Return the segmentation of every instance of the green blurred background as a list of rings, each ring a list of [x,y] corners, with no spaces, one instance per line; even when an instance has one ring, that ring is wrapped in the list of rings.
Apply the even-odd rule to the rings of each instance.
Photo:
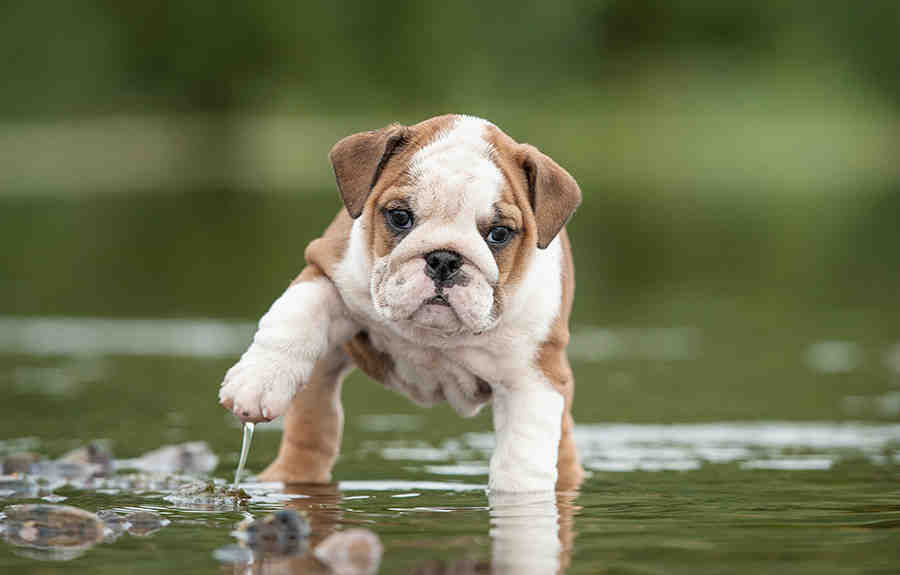
[[[272,0],[227,3],[199,0],[188,2],[22,2],[8,5],[0,23],[0,315],[255,319],[301,268],[303,249],[340,207],[326,155],[332,143],[350,133],[453,111],[487,117],[517,139],[535,144],[572,172],[582,186],[585,202],[570,225],[575,249],[578,285],[574,318],[580,393],[589,396],[575,409],[580,418],[660,421],[735,418],[897,418],[900,411],[900,256],[900,4],[894,1],[654,1],[309,3]],[[667,355],[667,344],[691,348],[684,354]],[[690,333],[690,340],[667,340],[664,333]]]

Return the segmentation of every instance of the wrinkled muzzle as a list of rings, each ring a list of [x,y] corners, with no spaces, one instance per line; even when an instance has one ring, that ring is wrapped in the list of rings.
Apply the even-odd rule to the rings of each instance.
[[[402,323],[409,322],[417,326],[451,334],[463,332],[479,333],[491,328],[497,321],[499,314],[500,298],[479,268],[460,256],[458,262],[447,262],[430,252],[417,255],[400,262],[393,261],[390,254],[376,262],[372,272],[371,291],[375,308],[385,319]]]

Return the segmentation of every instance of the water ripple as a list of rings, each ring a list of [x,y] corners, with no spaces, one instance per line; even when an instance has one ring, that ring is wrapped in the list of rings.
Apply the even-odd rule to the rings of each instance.
[[[575,437],[584,466],[590,470],[606,472],[693,470],[707,464],[737,463],[744,469],[827,470],[843,458],[864,458],[875,465],[899,461],[897,452],[900,447],[900,424],[881,424],[810,422],[729,422],[723,423],[656,425],[621,424],[577,425]],[[494,446],[494,436],[490,433],[470,433],[459,438],[449,439],[436,446],[428,445],[421,441],[397,441],[374,443],[368,447],[386,459],[423,463],[421,470],[434,475],[483,476],[487,474],[486,462]]]

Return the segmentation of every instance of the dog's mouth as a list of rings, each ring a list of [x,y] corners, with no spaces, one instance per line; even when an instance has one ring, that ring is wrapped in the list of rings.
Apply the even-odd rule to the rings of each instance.
[[[460,272],[466,275],[466,285],[459,283],[452,286],[438,285],[422,271],[421,258],[413,258],[405,262],[391,265],[387,261],[372,274],[372,301],[384,319],[404,323],[402,328],[416,334],[420,330],[447,335],[481,332],[495,324],[495,312],[496,288],[487,282],[479,270],[470,264],[465,264]]]
[[[451,307],[451,305],[443,294],[438,294],[428,299],[424,303],[427,305],[434,305]]]
[[[408,319],[420,329],[435,333],[447,335],[459,332],[461,325],[457,311],[450,302],[446,294],[439,293],[421,301],[421,305]]]

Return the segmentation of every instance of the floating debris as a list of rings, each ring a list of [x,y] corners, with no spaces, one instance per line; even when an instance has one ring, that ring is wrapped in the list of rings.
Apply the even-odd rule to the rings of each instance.
[[[104,523],[96,514],[71,506],[39,504],[10,505],[4,509],[5,517],[4,538],[13,545],[34,551],[25,555],[37,558],[57,560],[67,560],[77,557],[104,538]]]
[[[133,469],[146,472],[196,474],[207,474],[213,471],[218,463],[218,458],[211,450],[206,442],[198,441],[172,445],[164,446],[146,453],[137,458],[117,461],[115,465],[119,469]]]
[[[7,455],[0,463],[0,471],[6,475],[10,475],[20,473],[29,473],[32,465],[38,462],[42,459],[39,454],[28,451]]]
[[[104,441],[93,441],[87,445],[73,450],[55,460],[45,460],[36,454],[28,452],[17,453],[8,457],[4,462],[4,470],[8,467],[18,473],[24,474],[47,481],[53,486],[50,490],[63,484],[71,484],[77,487],[83,487],[93,479],[110,476],[113,472],[114,466],[112,455]]]
[[[122,473],[106,478],[94,480],[91,485],[91,489],[99,493],[114,494],[121,492],[128,492],[134,494],[140,494],[148,492],[172,492],[183,486],[192,484],[198,481],[196,477],[174,474],[138,472],[136,473]]]
[[[310,533],[310,526],[306,518],[295,510],[285,509],[259,519],[246,521],[238,525],[235,535],[252,550],[258,554],[275,555],[299,555],[305,550],[306,538]]]
[[[130,524],[121,516],[111,509],[101,510],[96,513],[97,517],[103,522],[106,529],[104,540],[108,542],[113,541],[125,532]]]
[[[59,503],[68,499],[68,497],[55,494],[51,494],[41,497],[41,499],[49,503]]]
[[[309,523],[304,515],[290,509],[286,509],[265,516],[259,519],[248,518],[240,523],[232,533],[238,540],[240,544],[233,544],[217,549],[212,553],[215,559],[224,563],[245,565],[260,561],[303,555],[308,547],[308,538],[311,530]]]
[[[32,477],[16,475],[4,475],[0,476],[0,499],[5,498],[29,498],[36,497],[40,490],[38,483]]]
[[[137,458],[115,461],[106,443],[102,441],[95,441],[73,450],[55,460],[47,460],[35,453],[28,451],[13,453],[0,460],[0,464],[8,477],[0,481],[0,497],[26,497],[38,495],[38,491],[25,488],[30,484],[25,477],[37,480],[40,489],[45,495],[64,485],[70,485],[78,489],[92,489],[98,492],[115,493],[119,491],[171,491],[196,480],[195,475],[206,475],[216,467],[218,459],[205,442],[192,442],[167,446],[148,452]]]
[[[317,559],[326,565],[337,575],[371,575],[377,572],[383,552],[383,546],[376,534],[370,530],[361,528],[354,528],[344,531],[333,533],[315,547],[313,553]]]
[[[80,488],[85,486],[92,479],[100,476],[100,467],[93,464],[54,460],[43,460],[31,465],[28,475],[45,480],[57,487],[68,483]]]
[[[124,516],[123,521],[127,524],[126,528],[129,534],[137,536],[148,536],[158,531],[163,527],[171,523],[169,520],[164,518],[158,514],[150,511],[137,511]]]
[[[111,475],[114,471],[114,462],[112,454],[106,442],[98,441],[94,440],[87,445],[73,450],[58,458],[56,462],[63,463],[68,463],[94,467],[96,471],[95,476],[106,476]]]
[[[195,508],[214,509],[228,508],[244,504],[250,499],[250,495],[242,489],[235,489],[213,481],[206,481],[194,480],[187,484],[180,486],[172,493],[164,497],[165,501],[181,506],[186,506]]]

